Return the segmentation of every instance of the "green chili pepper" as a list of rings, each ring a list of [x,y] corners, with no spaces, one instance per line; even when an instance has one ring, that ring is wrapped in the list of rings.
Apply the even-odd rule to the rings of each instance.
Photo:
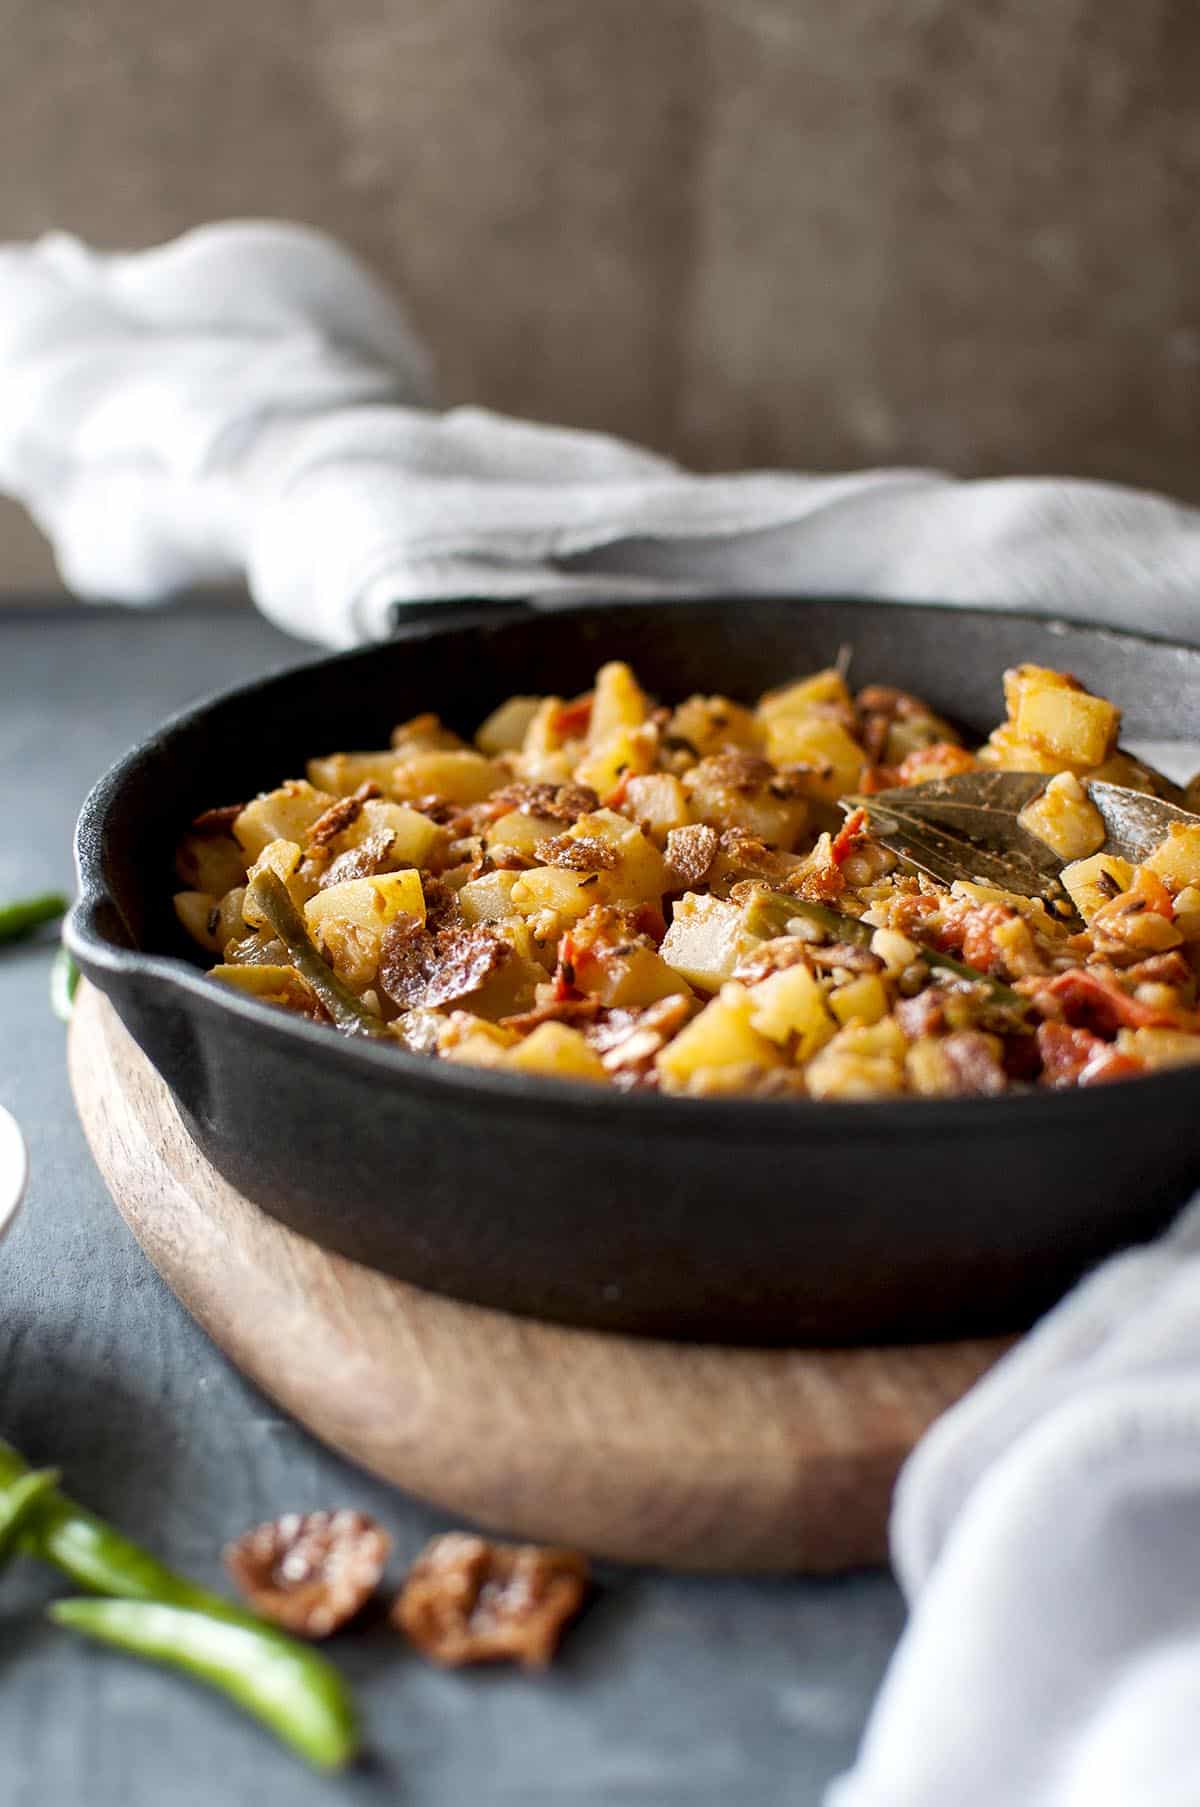
[[[61,945],[55,954],[50,973],[50,1002],[55,1015],[65,1022],[69,1021],[73,1013],[75,996],[80,977],[79,969],[67,949]]]
[[[858,946],[869,947],[875,932],[873,925],[825,905],[773,891],[762,902],[782,928],[783,920],[799,918],[820,927],[838,939]],[[920,957],[931,967],[943,969],[966,981],[986,987],[992,1003],[1023,1014],[1029,1009],[1028,1001],[1002,982],[976,968],[949,955],[920,945]]]
[[[328,1011],[336,1025],[347,1032],[375,1037],[388,1035],[385,1025],[363,1006],[358,997],[335,973],[318,952],[283,883],[274,872],[267,870],[256,875],[248,889],[247,896],[285,945],[295,966]]]
[[[47,893],[0,905],[0,943],[19,939],[43,924],[56,920],[63,915],[69,906],[69,901],[63,894]]]
[[[336,1669],[316,1652],[165,1566],[147,1551],[50,1485],[28,1502],[15,1533],[18,1548],[55,1566],[88,1591],[116,1599],[64,1602],[53,1614],[69,1608],[68,1621],[83,1633],[186,1668],[223,1689],[319,1767],[333,1768],[352,1760],[358,1741],[354,1711],[344,1684]],[[18,1451],[0,1439],[0,1508],[33,1473]],[[173,1615],[172,1619],[123,1620],[119,1614],[92,1618],[84,1609],[122,1606]],[[173,1623],[185,1638],[178,1651],[163,1645]],[[115,1634],[127,1623],[129,1642]],[[206,1640],[198,1628],[205,1625],[215,1634]],[[223,1643],[214,1636],[222,1630],[230,1634]],[[200,1653],[191,1662],[188,1650]]]
[[[39,1502],[52,1492],[61,1477],[59,1470],[49,1469],[40,1471],[28,1471],[0,1493],[0,1571],[4,1568],[14,1552],[21,1532]]]
[[[96,1641],[188,1674],[216,1689],[261,1722],[314,1766],[328,1770],[342,1768],[355,1754],[358,1732],[339,1676],[308,1648],[255,1622],[235,1622],[190,1608],[137,1600],[80,1598],[55,1602],[47,1611],[54,1622]]]

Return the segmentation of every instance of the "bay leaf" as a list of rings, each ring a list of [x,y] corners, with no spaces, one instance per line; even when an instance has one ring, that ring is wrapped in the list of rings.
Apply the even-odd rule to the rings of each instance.
[[[1023,896],[1043,899],[1063,921],[1075,916],[1059,877],[1065,862],[1019,822],[1020,813],[1049,783],[1048,775],[995,771],[979,771],[841,801],[844,810],[865,809],[873,836],[912,866],[946,885],[961,880],[991,884]],[[1200,826],[1200,817],[1156,796],[1107,783],[1082,780],[1103,821],[1108,834],[1102,850],[1139,864],[1178,822]]]
[[[917,869],[947,885],[957,880],[978,880],[1031,898],[1060,892],[1059,876],[1062,863],[1049,847],[1019,824],[1020,811],[1046,787],[1047,775],[990,770],[976,772],[842,800],[844,810],[865,809],[873,836]]]
[[[1086,789],[1105,822],[1107,837],[1103,851],[1118,855],[1135,864],[1140,864],[1166,836],[1173,822],[1200,826],[1200,816],[1158,797],[1099,781],[1084,781]]]

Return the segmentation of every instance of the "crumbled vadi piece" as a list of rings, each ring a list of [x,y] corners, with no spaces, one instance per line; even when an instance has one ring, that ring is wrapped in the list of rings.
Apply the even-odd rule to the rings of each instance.
[[[1143,862],[1144,866],[1161,879],[1170,891],[1177,893],[1194,886],[1200,886],[1200,826],[1175,822],[1171,825],[1165,838]]]
[[[776,1067],[784,1058],[778,1046],[753,1026],[754,1002],[745,986],[730,982],[656,1056],[655,1066],[665,1090],[685,1091],[695,1076],[703,1070],[728,1066]]]
[[[304,844],[308,830],[335,801],[335,793],[302,780],[290,780],[275,790],[261,794],[244,807],[233,822],[232,832],[248,861],[253,863],[271,842],[282,841]],[[346,790],[353,790],[362,779],[356,779]]]
[[[1028,804],[1019,816],[1020,825],[1045,843],[1063,861],[1081,860],[1102,848],[1108,835],[1104,820],[1076,776],[1070,773],[1062,773],[1053,777],[1042,792]]]
[[[566,1080],[608,1084],[608,1075],[599,1057],[578,1030],[564,1023],[547,1021],[540,1024],[505,1053],[500,1064],[506,1070]]]

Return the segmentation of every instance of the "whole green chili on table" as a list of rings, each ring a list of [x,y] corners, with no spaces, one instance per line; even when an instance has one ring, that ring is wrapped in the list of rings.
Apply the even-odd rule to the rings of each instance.
[[[60,946],[55,954],[50,973],[50,1000],[53,1011],[63,1022],[68,1022],[73,1014],[75,996],[81,973],[66,947]]]
[[[15,1551],[21,1531],[32,1516],[34,1509],[57,1485],[61,1473],[56,1468],[40,1471],[29,1471],[16,1480],[0,1494],[0,1571],[4,1568]]]
[[[0,905],[0,943],[15,940],[29,934],[38,927],[61,917],[69,906],[69,900],[60,893],[46,893]]]
[[[49,1610],[54,1620],[93,1638],[191,1673],[227,1695],[318,1768],[336,1769],[353,1760],[359,1741],[356,1717],[345,1684],[335,1668],[312,1649],[170,1569],[151,1554],[58,1490],[51,1475],[29,1498],[32,1469],[12,1446],[0,1440],[0,1537],[6,1508],[19,1492],[24,1502],[14,1533],[17,1548],[52,1564],[102,1600],[59,1602]]]
[[[354,1754],[358,1736],[342,1682],[331,1666],[307,1647],[256,1622],[217,1617],[207,1611],[143,1600],[98,1598],[57,1601],[47,1609],[52,1621],[94,1640],[192,1676],[218,1690],[266,1726],[317,1768],[341,1768]]]

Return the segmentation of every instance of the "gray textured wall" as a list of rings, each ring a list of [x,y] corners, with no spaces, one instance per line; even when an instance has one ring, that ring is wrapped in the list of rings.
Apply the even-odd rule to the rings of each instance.
[[[646,0],[121,0],[0,0],[0,236],[21,237],[60,224],[106,244],[141,245],[218,215],[274,214],[308,219],[342,235],[403,290],[436,350],[446,396],[631,433],[703,467],[772,463],[825,467],[895,460],[939,463],[964,473],[1071,469],[1200,496],[1194,441],[1200,397],[1200,260],[1194,255],[1200,154],[1200,8],[1186,0]],[[44,568],[33,535],[0,513],[0,585]]]

